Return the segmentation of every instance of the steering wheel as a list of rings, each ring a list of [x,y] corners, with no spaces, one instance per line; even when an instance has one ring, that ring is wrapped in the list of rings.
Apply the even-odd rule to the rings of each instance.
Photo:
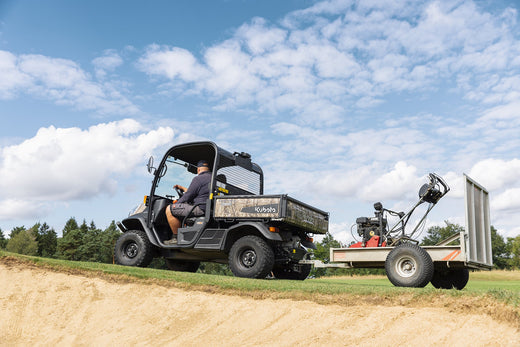
[[[184,192],[183,190],[177,187],[174,187],[175,190],[179,197],[179,198],[183,196]]]

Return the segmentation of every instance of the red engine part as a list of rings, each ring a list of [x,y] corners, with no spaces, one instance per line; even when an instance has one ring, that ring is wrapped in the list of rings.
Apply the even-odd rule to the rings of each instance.
[[[348,247],[350,248],[354,248],[373,247],[378,247],[380,236],[376,236],[378,235],[371,237],[371,238],[363,247],[363,242],[358,242]],[[381,247],[385,247],[386,245],[386,241],[383,241],[381,245]]]

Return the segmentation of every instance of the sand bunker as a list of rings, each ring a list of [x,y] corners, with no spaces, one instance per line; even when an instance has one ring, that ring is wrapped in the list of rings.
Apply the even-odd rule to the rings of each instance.
[[[502,322],[498,322],[483,314],[464,314],[452,312],[445,308],[417,308],[403,307],[322,305],[307,301],[261,299],[203,293],[140,283],[116,283],[102,279],[54,272],[45,269],[0,263],[0,346],[25,345],[153,345],[222,346],[287,345],[316,346],[433,345],[446,346],[519,345],[520,334],[514,327]]]

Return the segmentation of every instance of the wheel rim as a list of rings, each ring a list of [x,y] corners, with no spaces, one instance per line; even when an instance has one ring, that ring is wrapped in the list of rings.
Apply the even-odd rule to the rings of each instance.
[[[137,256],[138,252],[138,245],[134,242],[130,242],[125,246],[124,253],[128,258],[133,258]]]
[[[241,263],[244,267],[249,268],[253,267],[255,264],[257,259],[257,255],[255,251],[251,249],[247,249],[241,253],[239,258]]]
[[[416,261],[412,258],[408,257],[404,257],[400,259],[399,259],[395,266],[396,272],[402,277],[410,277],[414,275],[416,273],[417,269],[417,265]]]

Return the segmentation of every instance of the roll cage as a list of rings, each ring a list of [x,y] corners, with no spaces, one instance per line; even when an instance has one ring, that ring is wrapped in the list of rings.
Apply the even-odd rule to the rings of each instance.
[[[196,174],[197,170],[196,165],[198,161],[203,159],[209,162],[212,175],[210,186],[210,200],[212,200],[213,196],[222,194],[229,195],[263,195],[264,181],[262,169],[256,164],[251,161],[251,156],[247,153],[230,152],[218,147],[214,142],[192,142],[171,147],[163,157],[157,169],[150,167],[153,163],[149,165],[149,170],[154,170],[154,178],[149,197],[152,200],[148,202],[153,205],[155,199],[169,198],[173,198],[165,194],[157,194],[157,189],[161,180],[168,172],[168,165],[172,164],[184,166],[189,173]],[[153,209],[149,209],[147,218],[149,224],[153,222],[152,213]]]

